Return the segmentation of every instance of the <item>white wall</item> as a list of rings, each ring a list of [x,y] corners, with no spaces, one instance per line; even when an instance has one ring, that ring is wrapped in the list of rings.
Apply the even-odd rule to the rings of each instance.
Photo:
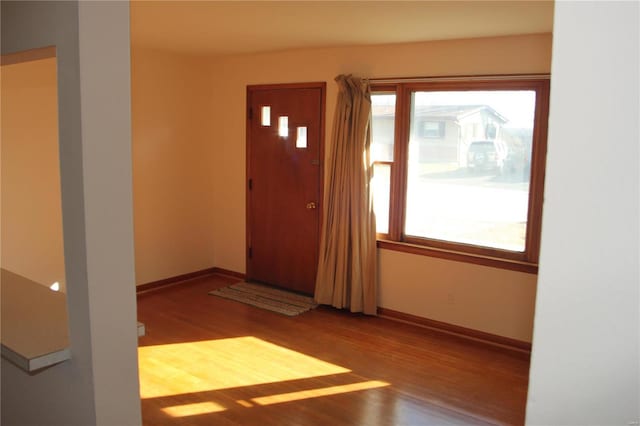
[[[553,49],[549,139],[541,253],[527,412],[527,425],[637,425],[640,420],[639,285],[639,180],[639,90],[640,8],[638,2],[564,2],[556,2]]]
[[[129,425],[141,423],[137,364],[137,345],[133,242],[132,194],[131,188],[129,2],[3,2],[2,7],[2,54],[51,45],[57,47],[59,132],[64,249],[72,359],[31,377],[2,359],[2,424],[65,425]]]

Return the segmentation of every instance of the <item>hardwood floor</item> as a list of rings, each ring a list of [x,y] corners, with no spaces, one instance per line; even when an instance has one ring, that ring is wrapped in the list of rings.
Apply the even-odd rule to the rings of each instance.
[[[139,360],[142,414],[144,425],[301,425],[383,425],[524,424],[529,361],[525,355],[411,325],[321,307],[296,317],[288,317],[206,294],[210,290],[237,282],[237,278],[214,275],[138,295],[138,319],[146,324],[146,335],[140,339]]]

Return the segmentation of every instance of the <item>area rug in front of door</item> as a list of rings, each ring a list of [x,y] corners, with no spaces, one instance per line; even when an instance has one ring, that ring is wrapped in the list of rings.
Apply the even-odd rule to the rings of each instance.
[[[243,303],[289,316],[295,316],[314,308],[318,307],[313,298],[260,284],[241,282],[230,286],[210,291],[208,294],[217,296],[237,301]]]

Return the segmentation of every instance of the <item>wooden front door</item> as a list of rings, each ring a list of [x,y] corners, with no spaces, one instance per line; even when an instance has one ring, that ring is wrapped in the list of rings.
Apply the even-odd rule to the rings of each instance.
[[[247,125],[247,280],[263,282],[307,294],[313,294],[318,260],[322,186],[325,83],[259,86],[249,86],[247,90],[248,121]]]

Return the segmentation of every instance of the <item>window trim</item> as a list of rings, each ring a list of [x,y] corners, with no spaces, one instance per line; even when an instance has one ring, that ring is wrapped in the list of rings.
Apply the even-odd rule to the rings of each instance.
[[[394,140],[394,157],[391,166],[389,229],[388,234],[377,234],[378,247],[392,250],[489,266],[536,274],[538,267],[547,144],[550,80],[549,75],[501,75],[491,76],[416,78],[406,79],[371,81],[371,93],[396,93],[396,102]],[[529,205],[525,241],[525,252],[518,252],[453,242],[403,235],[406,199],[411,92],[427,90],[447,91],[476,90],[535,90],[536,100],[531,159],[531,176],[528,201]]]

